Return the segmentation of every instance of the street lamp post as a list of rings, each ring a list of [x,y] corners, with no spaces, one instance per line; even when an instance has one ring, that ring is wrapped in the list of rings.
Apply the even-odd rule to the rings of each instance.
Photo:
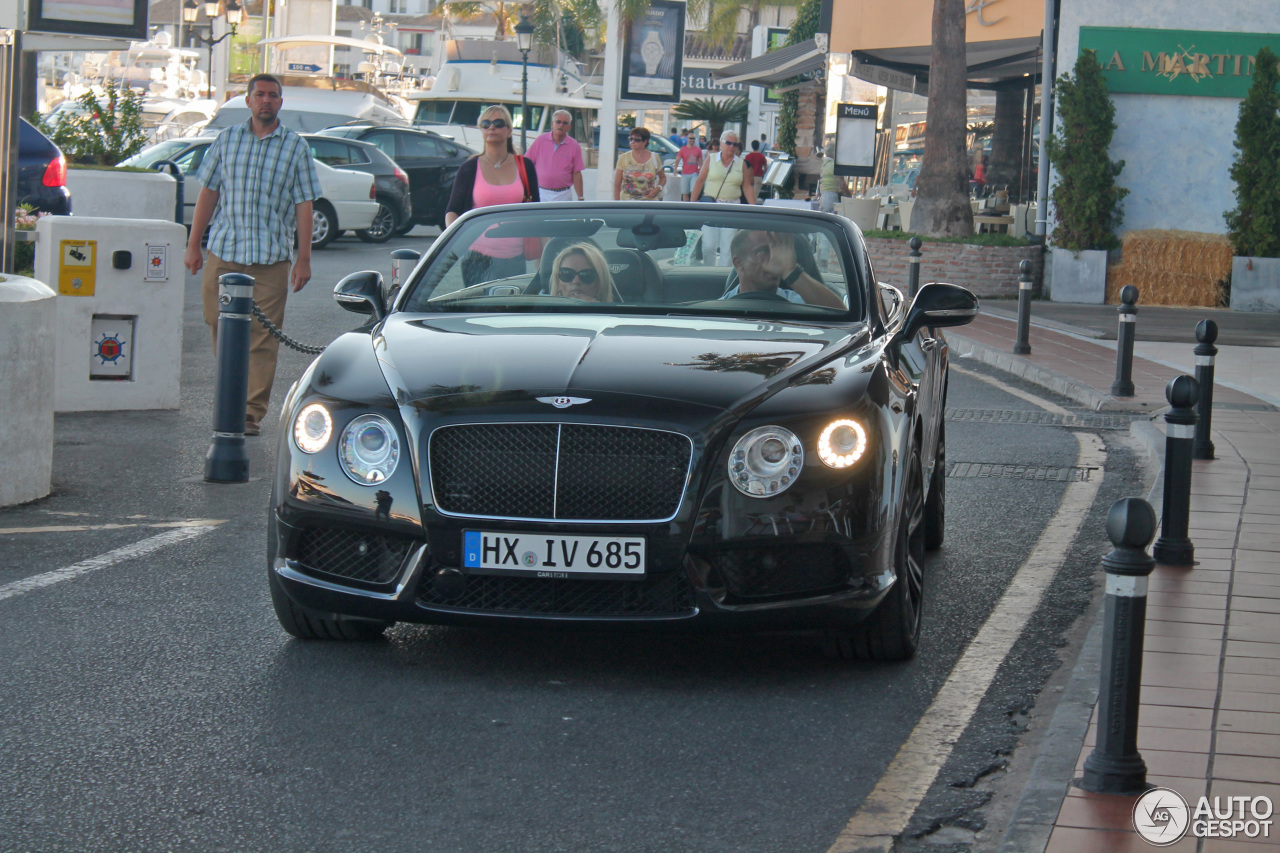
[[[528,18],[527,14],[522,12],[520,19],[514,28],[516,35],[517,45],[522,55],[522,94],[521,117],[521,150],[527,150],[527,126],[529,122],[527,101],[528,83],[527,63],[529,51],[531,50],[534,31],[534,27]]]
[[[213,47],[230,37],[236,35],[237,27],[241,23],[243,11],[238,0],[225,0],[225,7],[221,0],[206,0],[204,4],[205,14],[209,21],[210,34],[207,38],[195,32],[195,25],[200,7],[196,0],[185,0],[182,7],[182,19],[187,26],[189,34],[201,43],[207,46],[209,71],[206,87],[206,97],[212,97],[213,87],[213,73],[212,57]],[[213,20],[218,17],[220,11],[224,14],[229,27],[228,31],[218,38],[213,38]]]

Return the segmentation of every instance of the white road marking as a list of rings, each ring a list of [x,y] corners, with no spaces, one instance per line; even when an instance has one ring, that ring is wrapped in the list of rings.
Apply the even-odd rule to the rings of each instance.
[[[72,565],[0,586],[0,600],[14,597],[117,564],[124,561],[146,555],[167,546],[199,536],[214,529],[221,521],[198,526],[182,527],[165,532]]]
[[[1102,478],[1069,483],[1058,508],[1027,559],[1010,582],[1003,595],[876,786],[837,838],[827,853],[886,853],[904,830],[976,712],[995,675],[1040,604],[1046,590],[1060,568],[1096,496]],[[1106,454],[1102,440],[1094,434],[1074,433],[1080,448],[1075,466],[1105,468]],[[961,371],[1054,413],[1068,413],[1064,409],[982,375]]]
[[[991,385],[1008,394],[1033,404],[1053,414],[1060,415],[1071,415],[1068,410],[1055,404],[989,376],[952,364],[949,368],[950,370]]]
[[[0,528],[0,535],[15,534],[62,533],[139,528],[156,528],[160,529],[194,527],[200,527],[221,524],[223,520],[207,519],[191,519],[182,521],[142,523],[110,523],[79,525],[53,525],[33,527]]]

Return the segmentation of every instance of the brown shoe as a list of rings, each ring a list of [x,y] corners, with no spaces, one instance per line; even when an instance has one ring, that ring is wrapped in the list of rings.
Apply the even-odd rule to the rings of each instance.
[[[260,426],[258,420],[246,415],[244,435],[247,436],[260,436]]]

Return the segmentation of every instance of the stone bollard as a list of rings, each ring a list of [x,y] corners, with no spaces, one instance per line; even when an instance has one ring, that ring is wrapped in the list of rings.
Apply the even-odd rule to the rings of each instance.
[[[1199,393],[1198,383],[1191,376],[1181,375],[1170,381],[1166,388],[1166,397],[1172,408],[1164,416],[1166,423],[1166,440],[1161,534],[1153,547],[1153,557],[1164,565],[1191,566],[1194,561],[1194,547],[1188,537],[1192,472],[1193,445],[1197,418],[1194,409]]]
[[[909,263],[908,282],[908,296],[913,299],[919,290],[919,286],[922,240],[914,235],[909,241],[910,250],[908,258]]]
[[[204,481],[218,483],[243,483],[249,481],[249,462],[244,435],[248,387],[249,349],[252,318],[254,278],[240,273],[228,273],[219,277],[219,315],[217,329],[217,369],[212,441],[206,455]]]
[[[1155,533],[1156,521],[1154,510],[1141,498],[1125,498],[1116,502],[1109,511],[1106,523],[1107,535],[1115,548],[1101,560],[1107,577],[1104,604],[1104,628],[1096,745],[1086,760],[1078,787],[1095,793],[1124,794],[1142,793],[1151,787],[1146,780],[1146,765],[1137,748],[1137,737],[1148,578],[1156,563],[1145,551]]]
[[[1135,388],[1132,378],[1132,364],[1137,312],[1136,303],[1139,296],[1138,288],[1127,284],[1121,291],[1122,304],[1118,310],[1119,316],[1119,324],[1117,342],[1117,354],[1116,377],[1110,391],[1112,397],[1134,397]]]
[[[1197,324],[1195,332],[1198,344],[1195,348],[1195,377],[1200,393],[1197,405],[1197,419],[1193,449],[1193,458],[1210,460],[1215,458],[1215,447],[1211,439],[1211,428],[1215,367],[1215,357],[1218,351],[1214,344],[1218,334],[1217,324],[1213,320],[1205,319]]]
[[[1014,354],[1025,355],[1030,354],[1029,333],[1031,293],[1033,284],[1030,273],[1031,265],[1029,261],[1024,260],[1019,263],[1020,274],[1019,279],[1017,333],[1016,341],[1012,351]]]

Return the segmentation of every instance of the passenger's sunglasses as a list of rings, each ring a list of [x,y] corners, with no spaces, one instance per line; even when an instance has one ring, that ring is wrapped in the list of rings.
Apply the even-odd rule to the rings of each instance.
[[[566,284],[570,283],[576,278],[580,279],[583,284],[590,286],[596,283],[598,278],[595,270],[590,268],[581,269],[581,270],[565,267],[561,267],[558,272],[559,281]]]
[[[480,129],[487,129],[491,128],[498,129],[503,129],[508,127],[508,123],[503,119],[498,119],[490,120],[486,119],[479,122]]]

